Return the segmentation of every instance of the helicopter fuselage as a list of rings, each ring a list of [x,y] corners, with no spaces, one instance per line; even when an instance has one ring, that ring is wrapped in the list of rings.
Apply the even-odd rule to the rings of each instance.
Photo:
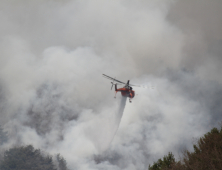
[[[115,89],[116,93],[119,92],[121,92],[122,96],[127,97],[129,97],[131,99],[135,96],[135,92],[134,89],[133,91],[131,87],[125,87],[117,89],[117,85],[115,85]]]

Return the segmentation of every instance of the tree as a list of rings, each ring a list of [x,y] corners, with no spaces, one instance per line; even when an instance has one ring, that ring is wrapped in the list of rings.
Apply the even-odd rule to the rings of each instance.
[[[35,148],[31,145],[27,145],[29,146],[21,147],[15,147],[5,151],[3,159],[0,165],[0,169],[3,170],[47,170],[56,170],[53,163],[52,158],[51,156],[47,155],[48,156],[43,156],[43,155],[39,149],[33,149]]]
[[[184,157],[183,162],[184,160],[184,164],[187,170],[196,169],[206,170],[211,169],[222,169],[222,127],[219,131],[217,128],[213,128],[212,130],[199,139],[196,145],[193,145],[194,151],[195,152],[192,152],[186,151]]]
[[[164,156],[163,160],[159,159],[156,163],[154,162],[153,166],[149,166],[149,170],[202,170],[221,170],[222,168],[222,126],[220,130],[216,129],[218,128],[214,128],[209,132],[207,133],[197,141],[197,144],[193,145],[194,151],[192,152],[186,150],[184,153],[184,157],[179,161],[175,161],[174,157],[171,152],[170,154],[169,152],[168,156]]]
[[[67,164],[65,159],[59,154],[57,154],[56,157],[58,164],[59,170],[69,170],[67,168]]]
[[[149,164],[149,166],[148,170],[157,170],[170,169],[175,162],[175,159],[173,154],[169,152],[168,155],[163,157],[163,161],[162,159],[160,159],[151,166]]]

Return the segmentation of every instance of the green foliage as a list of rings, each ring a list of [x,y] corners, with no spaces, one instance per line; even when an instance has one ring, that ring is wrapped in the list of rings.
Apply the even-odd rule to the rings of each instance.
[[[150,166],[149,164],[149,170],[162,170],[168,168],[168,169],[172,167],[172,166],[175,162],[175,159],[173,154],[169,152],[168,155],[163,157],[163,161],[162,159],[160,159],[156,162],[154,162],[153,166]]]
[[[0,165],[0,169],[3,170],[56,170],[53,163],[52,158],[51,156],[43,156],[41,153],[39,149],[34,149],[33,146],[29,145],[25,147],[16,147],[8,150],[4,153],[4,157],[3,160]]]

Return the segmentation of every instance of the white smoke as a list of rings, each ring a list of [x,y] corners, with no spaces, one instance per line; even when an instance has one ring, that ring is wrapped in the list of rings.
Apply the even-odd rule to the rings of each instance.
[[[192,149],[192,138],[200,136],[221,120],[221,112],[222,108],[220,104],[222,91],[220,73],[221,36],[220,32],[221,10],[217,10],[215,15],[209,3],[205,3],[205,8],[196,8],[203,2],[197,1],[193,6],[193,1],[142,1],[110,1],[106,0],[88,1],[76,1],[68,0],[63,2],[57,1],[11,1],[1,0],[0,25],[0,106],[1,116],[0,123],[9,134],[10,141],[3,147],[8,148],[14,145],[23,145],[30,144],[52,154],[59,153],[67,160],[70,169],[147,169],[148,165],[170,151],[177,157],[184,148]],[[110,89],[110,82],[102,78],[103,73],[125,82],[129,80],[134,84],[155,85],[156,89],[143,89],[135,88],[136,95],[132,103],[126,102],[126,98],[113,99],[114,94]],[[201,15],[208,7],[212,20],[205,20],[205,15]],[[195,9],[191,18],[184,5]],[[220,9],[221,3],[211,0],[211,4],[215,4]],[[192,23],[200,24],[197,30]],[[208,26],[215,31],[208,31]]]
[[[92,120],[87,123],[86,135],[91,139],[94,145],[97,149],[99,154],[107,150],[115,135],[118,129],[124,110],[126,102],[126,97],[121,97],[120,104],[116,104],[119,105],[115,110],[114,106],[112,109],[108,110],[107,109],[102,111],[102,114],[98,115],[92,119]]]

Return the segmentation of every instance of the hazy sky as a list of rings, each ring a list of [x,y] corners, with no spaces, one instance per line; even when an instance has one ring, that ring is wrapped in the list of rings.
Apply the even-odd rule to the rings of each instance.
[[[147,169],[149,164],[171,151],[178,158],[182,150],[187,149],[191,150],[194,139],[201,136],[222,121],[221,111],[222,91],[222,9],[222,0],[205,1],[199,0],[133,0],[129,1],[123,0],[116,1],[98,0],[93,1],[87,0],[46,1],[29,0],[0,0],[0,7],[0,102],[1,116],[0,123],[9,134],[10,140],[3,147],[7,148],[15,144],[20,145],[30,144],[51,154],[60,153],[66,159],[70,169],[91,170],[97,169],[128,170]],[[131,103],[122,99],[120,94],[114,99],[114,92],[110,90],[110,81],[103,78],[103,73],[123,81],[131,80],[132,84],[142,84],[156,87],[146,89],[134,88],[137,94]]]

